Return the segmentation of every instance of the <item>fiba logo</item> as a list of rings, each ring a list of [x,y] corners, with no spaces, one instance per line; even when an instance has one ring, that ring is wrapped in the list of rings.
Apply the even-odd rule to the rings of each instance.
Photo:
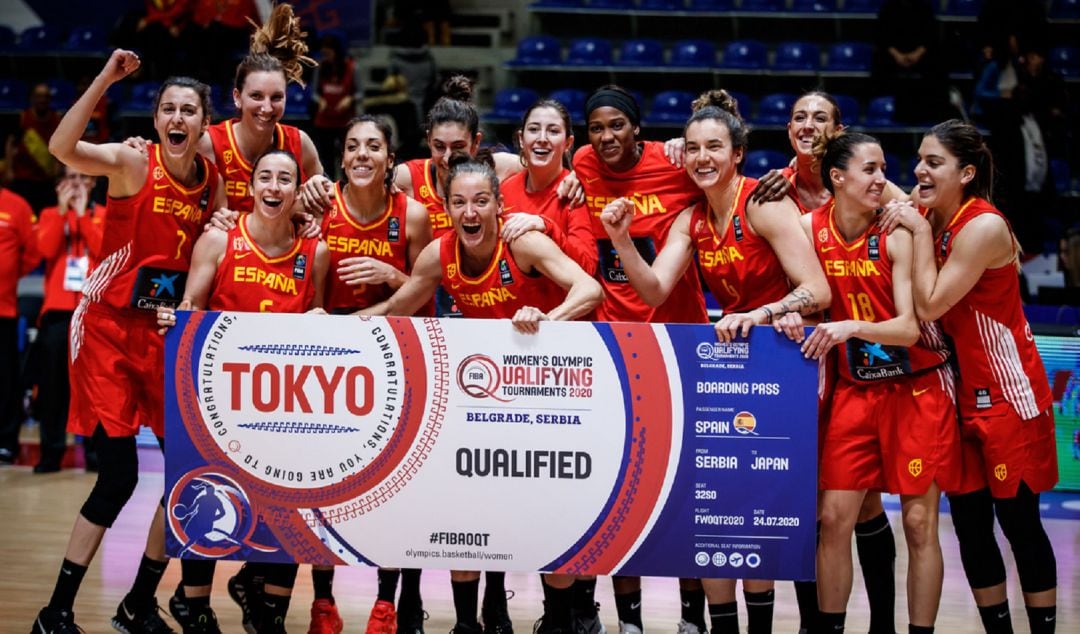
[[[481,354],[475,354],[465,358],[459,365],[456,376],[459,389],[467,395],[477,399],[492,398],[501,402],[508,402],[513,399],[502,399],[495,395],[501,385],[499,367],[491,358]]]
[[[248,496],[234,479],[216,472],[204,470],[189,473],[179,480],[169,494],[167,522],[172,533],[181,546],[176,556],[181,557],[190,554],[213,559],[225,557],[246,547],[263,552],[274,552],[277,548],[262,546],[250,541],[257,524]]]
[[[751,413],[747,411],[741,411],[734,416],[732,424],[736,432],[742,435],[758,435],[755,433],[756,427],[756,417]]]
[[[908,470],[910,474],[914,477],[918,477],[922,473],[923,469],[923,462],[920,458],[915,458],[908,463]]]
[[[703,341],[698,344],[695,350],[697,357],[704,361],[733,360],[748,360],[750,356],[750,346],[749,342],[728,342],[730,343]]]

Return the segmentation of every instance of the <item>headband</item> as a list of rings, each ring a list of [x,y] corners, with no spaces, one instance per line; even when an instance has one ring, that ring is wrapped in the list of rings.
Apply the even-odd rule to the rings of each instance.
[[[585,109],[587,119],[595,109],[602,107],[612,107],[620,111],[628,117],[632,125],[639,126],[641,115],[639,106],[633,98],[622,92],[609,89],[600,89],[591,95],[586,102]]]

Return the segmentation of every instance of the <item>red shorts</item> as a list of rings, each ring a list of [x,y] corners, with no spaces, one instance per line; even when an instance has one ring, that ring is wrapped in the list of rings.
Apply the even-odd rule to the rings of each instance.
[[[833,394],[822,451],[819,486],[823,490],[848,490],[875,489],[903,495],[922,495],[935,481],[943,491],[953,491],[959,486],[961,473],[959,432],[954,401],[954,391],[951,371],[945,366],[918,374],[869,385],[856,384],[841,380]]]
[[[994,498],[1014,498],[1022,480],[1035,494],[1052,489],[1058,481],[1058,470],[1054,415],[1052,407],[1034,418],[1024,421],[1011,408],[1003,415],[964,418],[961,423],[963,454],[963,478],[958,493],[968,493],[988,486]]]
[[[94,302],[77,311],[72,323],[70,354],[71,403],[68,430],[79,435],[92,435],[99,421],[109,437],[135,436],[141,426],[148,426],[160,438],[164,433],[164,339],[157,331],[155,311],[120,311]]]

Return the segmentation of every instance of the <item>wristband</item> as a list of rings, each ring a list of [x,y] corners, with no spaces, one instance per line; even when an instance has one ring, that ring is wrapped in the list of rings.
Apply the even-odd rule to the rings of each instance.
[[[767,321],[771,323],[773,320],[774,312],[767,306],[762,305],[759,309],[765,313],[767,317]]]

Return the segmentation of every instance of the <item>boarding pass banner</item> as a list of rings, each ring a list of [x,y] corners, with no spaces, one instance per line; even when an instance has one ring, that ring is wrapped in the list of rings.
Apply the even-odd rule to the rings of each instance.
[[[202,312],[182,313],[167,338],[166,416],[167,536],[170,556],[443,569],[480,569],[659,576],[812,579],[815,539],[817,366],[799,355],[798,346],[767,328],[755,328],[749,339],[722,345],[711,326],[544,322],[535,336],[516,333],[508,320],[424,319]]]

